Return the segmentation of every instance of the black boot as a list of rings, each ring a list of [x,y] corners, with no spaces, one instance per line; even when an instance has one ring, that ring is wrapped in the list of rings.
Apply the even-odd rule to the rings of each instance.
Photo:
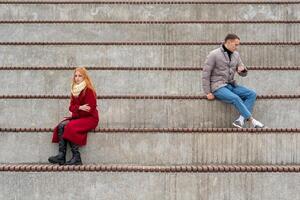
[[[71,160],[68,161],[64,164],[69,165],[82,165],[82,163],[79,150],[79,145],[75,144],[71,142],[68,144],[70,144],[72,153],[73,154]]]
[[[59,123],[58,129],[59,145],[59,151],[58,155],[49,157],[48,160],[51,163],[55,164],[64,165],[66,161],[66,155],[67,141],[62,138],[63,136],[64,128],[65,124],[61,123],[60,125]]]

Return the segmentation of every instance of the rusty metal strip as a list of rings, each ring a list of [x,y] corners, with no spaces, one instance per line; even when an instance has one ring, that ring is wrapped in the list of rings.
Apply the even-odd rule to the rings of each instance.
[[[283,134],[296,133],[300,133],[300,128],[264,128],[260,129],[254,128],[245,128],[241,129],[235,128],[98,128],[90,132],[101,133],[142,133],[140,134],[147,133],[206,133],[214,133],[218,134],[227,133],[235,133],[239,134],[248,133],[254,134],[269,133],[278,133]],[[53,132],[53,128],[0,128],[0,132],[19,132],[23,133],[30,132]]]
[[[71,172],[78,172],[82,171],[89,172],[141,172],[164,173],[208,173],[217,172],[224,173],[245,172],[249,173],[254,172],[260,172],[264,173],[277,172],[283,173],[294,172],[300,172],[300,165],[187,165],[165,166],[154,166],[132,165],[103,165],[99,164],[77,165],[64,166],[45,164],[0,164],[0,171],[5,172],[62,172],[66,171]]]
[[[171,20],[160,20],[154,21],[148,20],[150,21],[140,20],[129,20],[131,21],[126,20],[120,21],[121,20],[112,21],[114,20],[107,21],[109,20],[94,20],[96,21],[88,20],[34,20],[0,20],[0,24],[295,24],[300,23],[300,20],[191,20],[187,21]]]
[[[279,1],[263,1],[259,0],[233,1],[223,1],[225,0],[211,1],[181,1],[151,1],[136,1],[138,0],[130,1],[112,1],[108,0],[104,1],[74,1],[60,1],[56,0],[52,1],[47,0],[43,1],[40,0],[36,1],[28,1],[24,0],[26,1],[1,1],[0,4],[143,4],[141,5],[148,4],[299,4],[300,2],[298,1],[291,1],[287,0]]]
[[[300,66],[248,66],[250,67],[246,67],[250,70],[300,70]]]
[[[91,70],[105,70],[124,71],[197,71],[202,70],[202,67],[108,67],[100,67],[94,66],[96,67],[86,67],[86,69]],[[77,67],[67,67],[61,66],[63,67],[39,66],[18,67],[12,66],[2,66],[4,67],[0,67],[0,70],[73,70]],[[300,66],[299,69],[300,71]]]
[[[126,132],[131,133],[300,133],[300,128],[265,128],[261,129],[253,128],[245,128],[241,129],[235,128],[99,128],[94,130],[95,132],[106,133],[116,133],[120,132],[122,133]]]
[[[91,70],[100,70],[121,71],[200,71],[204,68],[202,67],[191,67],[187,66],[177,67],[113,67],[109,66],[105,67],[100,67],[94,66],[96,67],[86,67],[86,69]],[[77,67],[55,66],[18,66],[20,67],[14,66],[2,66],[1,68],[0,66],[0,70],[73,70]],[[300,70],[300,66],[247,66],[248,70],[277,70],[281,71],[294,70]]]
[[[0,132],[53,132],[53,128],[0,128]]]
[[[121,99],[142,100],[206,100],[206,96],[204,95],[197,95],[199,96],[193,95],[143,95],[100,95],[102,96],[97,96],[98,99]],[[0,99],[69,99],[70,97],[71,96],[65,95],[0,95]],[[260,95],[256,97],[259,99],[298,99],[300,98],[300,94],[292,94],[290,95]]]
[[[0,42],[0,45],[11,46],[75,46],[73,45],[80,46],[94,46],[98,45],[109,46],[181,46],[186,45],[184,46],[205,45],[219,45],[222,43],[220,42],[207,42],[203,41],[205,42]],[[252,46],[256,45],[261,46],[268,46],[273,45],[271,46],[284,45],[300,45],[300,42],[296,41],[297,42],[242,42],[241,45],[247,45]]]

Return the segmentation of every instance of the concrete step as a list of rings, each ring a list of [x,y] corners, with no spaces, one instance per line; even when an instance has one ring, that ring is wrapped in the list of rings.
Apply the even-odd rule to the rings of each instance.
[[[105,95],[132,95],[136,94],[143,95],[198,95],[203,93],[202,86],[202,71],[139,71],[91,70],[89,72],[92,78],[98,94]],[[50,95],[69,95],[70,91],[70,81],[73,75],[73,70],[37,70],[32,71],[28,70],[2,70],[2,82],[5,83],[0,89],[0,94],[12,95],[16,94],[37,95],[41,94]],[[243,78],[236,75],[237,81],[241,84],[256,90],[258,94],[300,94],[300,82],[299,75],[300,71],[289,70],[289,71],[250,70],[247,77]]]
[[[277,42],[300,41],[300,37],[298,33],[300,32],[300,23],[288,24],[290,23],[282,24],[275,23],[275,24],[266,23],[262,24],[251,23],[247,24],[229,24],[225,23],[215,24],[133,24],[42,24],[0,24],[0,34],[4,36],[1,39],[2,42],[39,42],[43,41],[54,42],[62,42],[66,41],[73,42],[80,42],[84,41],[91,42],[108,41],[106,42],[117,41],[153,41],[157,42],[164,41],[172,42],[189,41],[221,41],[225,36],[227,34],[231,32],[238,34],[242,41],[271,42]]]
[[[278,164],[282,165],[291,164],[300,164],[300,151],[298,147],[300,144],[300,133],[287,130],[270,130],[267,132],[249,130],[248,132],[235,130],[215,130],[215,132],[199,132],[181,131],[175,132],[171,129],[158,132],[128,132],[124,131],[118,132],[91,132],[89,133],[87,145],[80,149],[82,159],[84,163],[121,164],[164,165],[184,165],[207,164],[248,164],[257,165]],[[58,150],[58,144],[51,144],[52,132],[39,132],[38,130],[30,132],[13,132],[1,131],[0,134],[1,139],[0,163],[48,163],[48,157],[57,154]],[[68,160],[72,154],[69,151]]]
[[[230,127],[233,120],[238,116],[233,106],[218,101],[196,100],[177,99],[171,100],[147,99],[103,99],[98,101],[100,113],[100,127],[124,127],[128,128],[132,127],[141,128],[147,127],[152,128],[179,127],[198,127],[202,128],[219,127]],[[42,128],[49,128],[53,127],[64,117],[69,115],[68,109],[69,99],[0,99],[0,127],[15,128],[29,128],[33,127]],[[292,99],[264,99],[258,100],[254,109],[254,117],[262,121],[270,128],[293,128],[300,127],[298,120],[300,105],[299,99],[296,98]]]
[[[28,45],[0,45],[0,66],[74,66],[78,65],[97,66],[136,66],[159,67],[198,66],[203,65],[207,55],[211,50],[219,47],[219,45],[134,45]],[[300,45],[242,45],[240,51],[244,64],[251,66],[300,66],[300,61],[296,55],[300,55]]]
[[[50,200],[62,199],[60,195],[53,191],[58,191],[66,199],[79,200],[83,199],[120,200],[135,200],[139,199],[152,200],[162,199],[165,200],[173,200],[177,199],[192,200],[207,199],[205,200],[226,199],[250,199],[254,200],[267,199],[299,199],[299,185],[300,177],[297,172],[281,172],[277,173],[263,172],[256,172],[262,169],[272,168],[279,169],[275,166],[261,167],[247,167],[250,169],[256,169],[255,172],[242,172],[237,173],[233,172],[220,173],[213,168],[221,168],[232,169],[240,167],[217,167],[213,166],[207,167],[196,166],[190,167],[177,167],[185,169],[176,171],[176,167],[156,167],[139,166],[135,167],[109,166],[95,166],[69,167],[26,165],[22,166],[0,166],[9,169],[4,172],[0,173],[0,198],[5,199],[21,199],[26,200],[41,199]],[[199,171],[205,167],[207,173],[198,173],[192,172],[192,170]],[[281,167],[283,169],[287,168],[292,169],[293,167]],[[148,172],[153,169],[156,172]],[[211,169],[211,172],[207,172],[207,169]],[[94,168],[96,171],[89,171]],[[174,173],[170,170],[174,168]],[[299,166],[294,167],[298,170]]]
[[[293,20],[300,19],[300,5],[297,3],[293,3],[287,4],[286,2],[275,4],[270,4],[261,2],[256,4],[242,4],[235,2],[227,4],[216,3],[214,4],[149,4],[145,3],[139,4],[93,4],[89,3],[75,4],[0,4],[0,18],[3,20]]]

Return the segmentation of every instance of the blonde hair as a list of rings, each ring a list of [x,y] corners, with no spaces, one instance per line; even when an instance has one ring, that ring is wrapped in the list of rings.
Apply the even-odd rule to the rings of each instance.
[[[85,67],[77,67],[74,71],[73,77],[72,80],[72,89],[76,83],[75,82],[75,73],[78,71],[83,77],[83,79],[86,83],[86,87],[90,89],[96,94],[96,92],[93,84],[89,75],[88,76],[88,72]]]

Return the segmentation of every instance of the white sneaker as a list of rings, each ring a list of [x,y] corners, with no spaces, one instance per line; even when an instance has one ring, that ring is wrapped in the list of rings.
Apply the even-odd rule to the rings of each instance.
[[[235,127],[238,128],[244,128],[245,123],[243,122],[245,121],[236,120],[231,124]]]
[[[252,123],[254,128],[263,128],[266,126],[264,124],[254,119],[253,118]]]

